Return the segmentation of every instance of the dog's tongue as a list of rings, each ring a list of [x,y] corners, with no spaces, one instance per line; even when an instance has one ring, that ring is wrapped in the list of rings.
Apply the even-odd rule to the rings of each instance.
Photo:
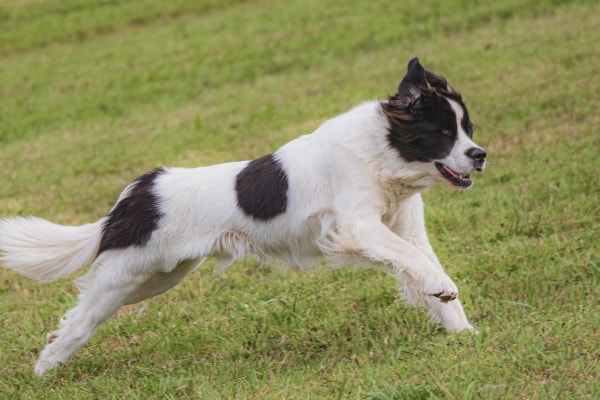
[[[444,170],[446,171],[452,176],[456,179],[461,179],[462,177],[458,174],[452,170],[452,169],[445,165],[443,165]]]

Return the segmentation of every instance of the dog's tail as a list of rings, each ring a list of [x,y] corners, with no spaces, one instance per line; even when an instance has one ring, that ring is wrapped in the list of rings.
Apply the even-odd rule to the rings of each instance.
[[[96,257],[102,236],[105,217],[94,223],[78,226],[65,226],[52,223],[43,219],[32,217],[14,217],[0,219],[0,262],[6,267],[41,282],[50,282],[69,275],[91,263]]]

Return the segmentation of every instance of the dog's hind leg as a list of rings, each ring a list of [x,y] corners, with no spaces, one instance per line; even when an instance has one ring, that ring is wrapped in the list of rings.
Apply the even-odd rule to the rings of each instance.
[[[79,302],[74,308],[67,312],[60,322],[58,330],[47,335],[48,342],[41,354],[35,368],[36,375],[41,375],[49,370],[67,362],[73,353],[88,341],[99,326],[107,319],[118,311],[121,306],[138,302],[146,298],[162,293],[178,283],[199,264],[200,259],[183,261],[168,272],[158,271],[125,279],[122,275],[115,279],[115,270],[110,271],[109,266],[100,266],[92,270],[81,280]]]
[[[51,333],[47,336],[48,342],[41,354],[35,368],[36,374],[41,376],[48,370],[65,363],[76,350],[88,341],[100,324],[116,312],[124,303],[131,290],[131,284],[109,285],[99,281],[95,281],[80,293],[78,304],[73,309],[69,310],[61,320],[57,331]]]

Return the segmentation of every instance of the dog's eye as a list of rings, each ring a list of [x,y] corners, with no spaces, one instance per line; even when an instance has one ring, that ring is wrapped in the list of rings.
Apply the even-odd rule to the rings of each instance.
[[[440,133],[446,136],[453,136],[453,134],[452,130],[448,129],[444,129],[440,130]]]

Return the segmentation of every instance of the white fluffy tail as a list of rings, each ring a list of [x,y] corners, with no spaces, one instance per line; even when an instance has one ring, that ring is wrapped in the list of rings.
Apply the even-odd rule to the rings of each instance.
[[[65,226],[52,223],[43,219],[32,217],[14,217],[10,218],[0,219],[0,260],[6,268],[14,270],[26,276],[42,282],[49,282],[69,275],[91,263],[96,257],[102,235],[103,218],[94,223],[80,226]]]

